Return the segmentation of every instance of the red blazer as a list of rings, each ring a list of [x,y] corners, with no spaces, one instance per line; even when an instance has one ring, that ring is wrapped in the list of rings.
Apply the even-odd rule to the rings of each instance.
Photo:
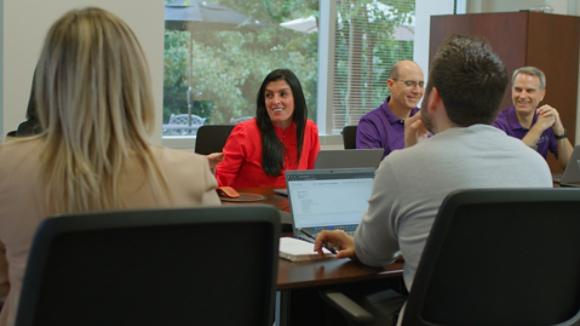
[[[277,177],[267,175],[262,168],[262,149],[261,134],[255,118],[238,124],[232,131],[223,150],[225,157],[223,161],[217,165],[216,175],[219,186],[230,186],[234,188],[269,186],[286,188],[285,175],[285,170],[308,169],[313,168],[320,147],[317,127],[313,121],[307,119],[304,134],[302,154],[298,166],[296,166],[297,148],[295,122],[284,131],[275,125],[274,128],[278,137],[287,150],[287,154],[284,158],[284,168],[281,175]]]

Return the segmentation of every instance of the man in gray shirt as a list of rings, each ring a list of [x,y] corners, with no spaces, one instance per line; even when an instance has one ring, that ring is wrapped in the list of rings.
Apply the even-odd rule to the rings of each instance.
[[[354,238],[339,230],[320,232],[314,248],[320,252],[322,241],[326,241],[341,249],[336,257],[355,259],[372,266],[382,266],[391,262],[396,252],[400,250],[405,258],[404,278],[407,289],[411,289],[413,278],[434,219],[444,198],[454,190],[479,188],[552,187],[551,173],[543,157],[518,140],[491,126],[497,115],[508,81],[506,68],[485,40],[465,35],[451,35],[441,46],[432,62],[422,107],[419,113],[405,121],[405,149],[393,152],[383,160],[376,173],[368,209],[356,231]],[[426,135],[429,130],[435,135],[427,140]]]

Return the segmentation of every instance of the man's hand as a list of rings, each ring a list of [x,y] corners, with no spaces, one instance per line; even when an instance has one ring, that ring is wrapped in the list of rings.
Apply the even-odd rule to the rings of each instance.
[[[551,127],[556,135],[560,135],[564,133],[564,128],[560,120],[558,111],[554,108],[546,104],[535,110],[538,115],[537,123],[534,125],[541,129],[540,131],[542,132],[547,129]]]
[[[326,242],[334,247],[339,250],[336,257],[340,259],[344,258],[348,258],[356,260],[356,255],[355,251],[354,238],[348,235],[342,230],[324,230],[318,234],[316,238],[314,250],[323,256],[322,247],[322,242]]]
[[[223,153],[212,153],[208,155],[206,155],[206,156],[209,162],[210,167],[211,171],[215,174],[215,170],[218,164],[219,163],[224,160],[225,156]]]
[[[531,147],[536,146],[543,132],[549,128],[553,128],[553,130],[556,135],[560,135],[564,133],[564,128],[560,120],[557,110],[549,105],[544,105],[536,109],[536,113],[539,115],[536,122],[522,139],[522,140],[526,145]]]
[[[428,131],[421,119],[421,110],[413,116],[408,118],[404,122],[404,134],[405,148],[411,147],[420,142],[428,138]]]

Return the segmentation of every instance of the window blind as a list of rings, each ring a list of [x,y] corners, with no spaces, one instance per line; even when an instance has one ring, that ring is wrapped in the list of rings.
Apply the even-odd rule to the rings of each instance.
[[[391,66],[398,61],[406,59],[415,60],[415,18],[417,5],[428,7],[436,12],[441,14],[441,7],[445,7],[444,11],[449,10],[448,1],[429,1],[401,0],[389,1],[367,0],[337,0],[336,5],[335,54],[335,67],[332,106],[333,110],[332,119],[332,133],[340,133],[345,125],[356,125],[363,115],[381,105],[390,94],[387,85],[387,81]],[[427,41],[422,47],[427,54],[429,45]]]

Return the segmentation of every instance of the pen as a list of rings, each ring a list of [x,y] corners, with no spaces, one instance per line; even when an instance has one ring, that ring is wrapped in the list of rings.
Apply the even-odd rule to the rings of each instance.
[[[334,248],[325,242],[323,241],[321,245],[332,253],[335,254],[337,253],[335,248]],[[298,229],[298,230],[309,238],[313,240],[316,240],[314,236],[305,230],[301,228]]]

